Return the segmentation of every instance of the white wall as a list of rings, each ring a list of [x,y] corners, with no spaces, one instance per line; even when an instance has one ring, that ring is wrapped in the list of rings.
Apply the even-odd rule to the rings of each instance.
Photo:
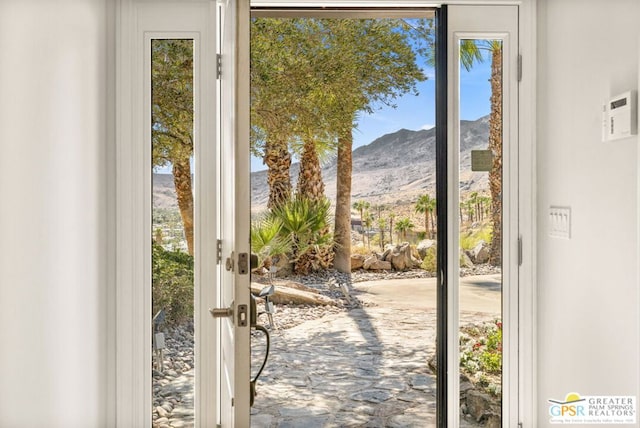
[[[113,403],[113,337],[107,326],[107,312],[111,310],[111,244],[109,237],[113,208],[108,204],[111,150],[112,102],[108,90],[112,78],[113,30],[113,2],[106,0],[2,0],[0,4],[0,427],[93,427],[110,425],[114,414]]]
[[[640,359],[638,213],[638,137],[606,144],[601,142],[601,105],[607,97],[638,87],[638,41],[640,34],[640,3],[636,0],[618,0],[607,2],[596,0],[538,0],[538,127],[537,131],[538,241],[538,323],[537,330],[538,426],[548,426],[548,398],[563,399],[568,392],[577,392],[583,395],[640,395],[639,384]],[[549,237],[548,212],[550,205],[571,206],[572,234],[570,241]]]

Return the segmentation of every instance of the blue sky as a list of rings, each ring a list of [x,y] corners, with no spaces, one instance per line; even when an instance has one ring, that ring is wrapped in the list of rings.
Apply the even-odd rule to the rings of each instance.
[[[418,85],[419,96],[406,95],[396,101],[397,108],[385,106],[378,106],[372,114],[360,114],[357,127],[353,132],[354,142],[354,149],[370,143],[380,136],[403,129],[416,130],[432,128],[435,123],[435,81],[433,69],[424,69],[428,79]],[[469,71],[462,69],[460,79],[461,108],[460,117],[465,120],[475,120],[490,113],[490,105],[489,101],[491,90],[489,81],[490,73],[490,59],[486,58],[483,63],[478,63]],[[252,172],[266,169],[261,159],[252,157],[251,164]]]
[[[361,114],[358,119],[357,128],[353,130],[354,148],[366,145],[383,135],[395,132],[401,129],[417,130],[432,128],[435,123],[435,84],[434,69],[425,67],[425,73],[429,79],[417,85],[419,95],[406,95],[396,100],[396,108],[383,105],[377,106],[371,114]],[[490,57],[483,51],[485,58],[482,63],[476,63],[470,71],[461,70],[460,81],[461,107],[460,118],[466,120],[475,120],[490,113]],[[251,157],[251,171],[257,171],[267,169],[260,158]],[[154,169],[159,173],[171,173],[170,167]],[[424,63],[423,59],[419,58],[419,63]]]

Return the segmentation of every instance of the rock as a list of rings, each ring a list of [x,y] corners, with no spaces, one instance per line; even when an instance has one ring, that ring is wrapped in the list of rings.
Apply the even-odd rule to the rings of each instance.
[[[289,261],[286,255],[280,255],[272,257],[272,264],[276,269],[276,277],[286,277],[291,275],[293,271],[293,263]]]
[[[392,268],[391,262],[376,259],[374,262],[370,264],[368,269],[371,270],[391,270]]]
[[[477,422],[493,420],[495,419],[496,413],[493,408],[493,399],[487,394],[477,390],[473,389],[467,391],[466,396],[467,411],[473,418]]]
[[[167,410],[160,406],[157,406],[156,408],[156,412],[157,412],[159,417],[162,418],[166,418],[169,414],[169,412]]]
[[[386,390],[372,389],[370,390],[365,390],[354,393],[349,397],[353,400],[360,401],[364,401],[376,404],[381,403],[390,399],[393,395],[390,391]]]
[[[378,262],[378,259],[376,255],[374,254],[372,254],[365,258],[364,262],[363,263],[363,267],[365,270],[369,270],[374,263]]]
[[[391,253],[395,247],[390,244],[386,244],[388,245],[385,245],[385,250],[381,255],[381,260],[387,260],[387,258]]]
[[[434,240],[422,240],[416,247],[416,249],[419,255],[418,259],[424,259],[429,249],[436,246],[436,241]]]
[[[406,270],[411,269],[415,266],[415,262],[412,256],[410,243],[404,242],[393,249],[390,254],[388,254],[385,260],[391,262],[393,269],[402,271]]]
[[[484,241],[480,241],[472,250],[467,253],[474,264],[483,264],[487,262],[489,258],[489,247]]]
[[[269,299],[276,304],[299,304],[322,305],[336,305],[336,301],[329,297],[317,293],[279,285],[275,286],[275,292]],[[263,287],[261,284],[251,282],[251,292],[254,294],[258,294]]]
[[[353,271],[362,268],[365,260],[365,256],[360,254],[353,254],[351,257],[351,270]]]
[[[411,253],[412,258],[413,258],[416,260],[420,260],[423,258],[421,258],[416,246],[412,245],[410,245]]]
[[[471,259],[467,253],[462,249],[460,249],[460,267],[463,268],[472,268],[474,265]]]

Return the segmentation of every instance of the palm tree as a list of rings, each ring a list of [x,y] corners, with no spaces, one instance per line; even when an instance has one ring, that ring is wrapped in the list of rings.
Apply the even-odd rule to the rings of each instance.
[[[379,217],[377,221],[377,225],[379,229],[380,233],[380,247],[381,251],[384,251],[384,242],[385,236],[384,232],[387,225],[387,219],[383,218],[384,217]]]
[[[493,154],[493,163],[492,168],[489,174],[489,184],[492,201],[492,211],[491,215],[493,226],[493,232],[489,259],[489,263],[494,266],[501,266],[502,256],[502,152],[503,144],[502,140],[503,136],[502,91],[502,43],[499,39],[487,42],[492,55],[491,66],[491,110],[489,124],[489,148]]]
[[[363,245],[364,243],[364,211],[370,208],[370,203],[362,200],[359,200],[353,203],[353,209],[357,210],[359,212],[363,236]]]
[[[392,212],[392,213],[389,214],[389,222],[390,240],[390,244],[393,245],[393,233],[394,229],[393,225],[396,214]]]
[[[431,237],[430,229],[429,225],[430,215],[435,209],[436,205],[436,201],[435,198],[431,198],[429,194],[424,194],[419,197],[415,207],[415,212],[424,214],[425,224],[425,232],[427,237]],[[433,221],[432,222],[432,226],[434,226]]]
[[[475,218],[472,218],[471,221],[479,221],[480,219],[480,215],[478,207],[479,199],[478,192],[475,191],[470,193],[468,201],[470,205],[474,207],[474,210]]]
[[[330,135],[320,136],[308,131],[307,136],[300,146],[296,141],[293,145],[294,151],[300,153],[299,171],[296,192],[297,196],[306,198],[313,201],[325,199],[325,185],[322,176],[322,164],[335,152],[336,146],[336,141]]]
[[[407,237],[407,233],[410,229],[411,231],[415,226],[409,218],[405,217],[405,218],[400,219],[396,224],[395,230],[399,233],[400,233],[404,240],[406,241]]]
[[[362,225],[366,226],[365,231],[365,233],[367,237],[368,246],[369,250],[371,249],[370,244],[371,236],[370,238],[369,232],[373,223],[374,218],[372,214],[368,212],[367,213],[364,219],[364,224]]]

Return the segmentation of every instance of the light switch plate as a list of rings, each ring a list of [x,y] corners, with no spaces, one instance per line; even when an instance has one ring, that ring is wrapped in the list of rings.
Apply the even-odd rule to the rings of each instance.
[[[549,212],[549,236],[554,237],[567,239],[571,239],[571,208],[567,207],[551,206]]]

